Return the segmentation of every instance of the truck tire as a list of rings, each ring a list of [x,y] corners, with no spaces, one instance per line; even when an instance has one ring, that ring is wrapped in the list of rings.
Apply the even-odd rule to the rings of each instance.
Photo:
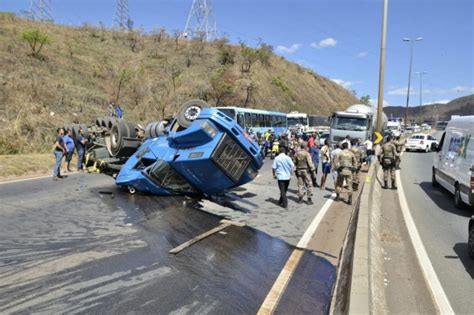
[[[474,259],[474,223],[471,222],[469,225],[468,236],[468,254],[470,258]],[[472,219],[471,220],[472,222]]]
[[[166,121],[160,121],[158,122],[153,122],[147,125],[145,129],[145,139],[155,138],[161,136],[165,134],[166,126],[167,125]]]
[[[96,126],[101,127],[102,125],[102,119],[103,118],[100,117],[96,118],[95,122]]]
[[[135,127],[133,124],[121,121],[118,121],[112,126],[110,136],[110,146],[109,150],[110,154],[114,157],[123,157],[129,155],[131,151],[133,153],[137,148],[127,148],[124,144],[124,138],[136,138],[136,132]]]
[[[88,128],[86,124],[82,124],[78,126],[80,126],[81,129],[82,127],[83,132],[83,136],[84,138],[88,138],[89,136]]]
[[[439,184],[436,179],[436,171],[434,167],[432,169],[432,186],[434,187],[438,187],[439,185]]]
[[[456,183],[455,186],[454,200],[454,204],[457,209],[462,209],[463,203],[460,192],[460,188],[458,183]]]
[[[179,109],[176,118],[179,125],[184,128],[188,128],[192,123],[199,115],[203,108],[207,108],[210,106],[206,102],[198,99],[194,99],[184,103]]]

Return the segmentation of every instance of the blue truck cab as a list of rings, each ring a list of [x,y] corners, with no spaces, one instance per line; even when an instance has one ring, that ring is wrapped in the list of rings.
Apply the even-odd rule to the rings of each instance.
[[[135,190],[157,195],[211,195],[240,186],[254,179],[263,163],[258,144],[252,141],[242,128],[234,121],[216,108],[202,108],[186,129],[182,128],[175,119],[166,129],[163,135],[147,139],[125,163],[116,177],[116,184],[127,188],[131,191]]]

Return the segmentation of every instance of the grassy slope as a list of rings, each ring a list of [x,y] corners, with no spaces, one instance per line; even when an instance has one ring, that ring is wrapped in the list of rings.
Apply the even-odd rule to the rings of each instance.
[[[219,52],[224,44],[218,41],[207,44],[196,41],[179,40],[177,50],[174,39],[167,35],[160,40],[156,33],[147,35],[136,33],[115,32],[88,26],[73,28],[51,24],[27,21],[6,13],[0,13],[0,154],[34,152],[50,150],[56,127],[69,122],[91,122],[98,116],[106,114],[108,102],[116,97],[121,75],[124,71],[130,75],[123,84],[119,101],[125,111],[126,119],[142,123],[160,119],[162,115],[172,115],[180,104],[191,98],[204,98],[212,105],[216,104],[217,94],[211,83],[211,78],[219,66]],[[358,101],[348,91],[329,80],[273,54],[268,65],[258,62],[253,65],[250,73],[241,73],[242,58],[239,46],[229,46],[235,54],[235,63],[226,67],[226,80],[231,83],[232,91],[220,100],[220,105],[231,105],[242,106],[246,98],[247,88],[252,81],[253,91],[248,107],[272,109],[286,112],[296,110],[314,114],[328,114]],[[40,59],[30,56],[30,49],[20,36],[23,31],[35,28],[47,33],[52,42],[43,49]],[[280,85],[272,83],[276,77],[281,81]],[[173,73],[176,79],[173,87]]]

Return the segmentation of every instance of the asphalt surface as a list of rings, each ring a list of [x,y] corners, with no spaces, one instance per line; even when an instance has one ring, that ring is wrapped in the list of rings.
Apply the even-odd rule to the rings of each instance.
[[[421,238],[434,268],[454,311],[460,314],[474,313],[474,261],[467,256],[467,232],[469,217],[474,214],[473,210],[466,207],[461,210],[455,208],[453,202],[453,196],[441,187],[431,187],[431,170],[435,153],[405,152],[402,159],[401,170],[402,183],[411,212]],[[439,139],[440,133],[434,135]]]
[[[197,201],[179,197],[161,197],[141,195],[131,195],[115,186],[112,179],[104,175],[78,174],[57,182],[48,178],[0,185],[0,313],[153,313],[220,313],[231,314],[254,313],[258,310],[294,247],[281,239],[249,227],[232,226],[195,244],[176,255],[168,254],[169,250],[186,241],[219,225],[222,218],[197,209]],[[327,313],[336,270],[335,265],[307,250],[278,307],[276,313]]]

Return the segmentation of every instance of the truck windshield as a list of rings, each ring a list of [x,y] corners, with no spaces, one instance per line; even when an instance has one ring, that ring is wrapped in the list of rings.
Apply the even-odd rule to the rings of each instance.
[[[147,173],[152,180],[158,185],[172,192],[177,193],[194,193],[195,191],[189,183],[179,174],[166,162],[162,160],[158,160],[155,164],[147,170]]]
[[[307,126],[308,125],[308,121],[306,117],[288,117],[287,119],[288,127],[296,127],[296,125],[300,125]]]
[[[358,131],[362,131],[367,129],[367,119],[365,118],[353,117],[348,117],[338,116],[340,117],[335,117],[334,121],[334,125],[333,128],[338,129],[345,130]]]
[[[222,112],[229,117],[235,120],[236,119],[235,114],[236,116],[235,110],[230,108],[218,108],[218,110]]]

